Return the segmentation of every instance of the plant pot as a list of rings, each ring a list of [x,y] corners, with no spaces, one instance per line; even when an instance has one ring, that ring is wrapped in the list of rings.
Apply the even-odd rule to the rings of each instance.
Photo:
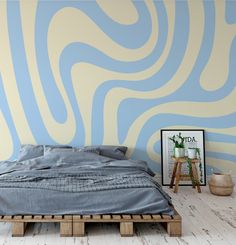
[[[185,149],[183,148],[179,148],[175,147],[174,150],[174,156],[177,158],[186,156],[185,155]]]
[[[196,157],[196,149],[194,148],[188,148],[188,158],[193,159],[197,158]]]
[[[233,181],[232,180],[231,175],[227,174],[216,173],[212,174],[211,178],[208,183],[209,185],[210,192],[215,195],[224,196],[228,196],[232,194],[233,193],[234,185]]]

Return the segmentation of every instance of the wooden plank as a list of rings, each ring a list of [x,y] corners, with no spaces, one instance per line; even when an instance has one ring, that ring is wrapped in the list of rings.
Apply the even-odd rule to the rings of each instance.
[[[32,215],[24,215],[23,218],[25,220],[32,220]]]
[[[172,176],[170,184],[170,188],[173,188],[174,182],[176,175],[177,166],[177,162],[175,162],[174,165]]]
[[[181,216],[179,215],[174,215],[173,218],[175,220],[181,220]]]
[[[102,215],[102,219],[109,220],[111,220],[111,215]]]
[[[132,219],[136,221],[138,221],[142,219],[141,215],[132,215]]]
[[[167,220],[171,220],[171,216],[169,215],[161,215],[162,217],[162,219]]]
[[[81,215],[73,215],[73,221],[76,220],[74,221],[81,220],[82,219]]]
[[[62,215],[54,215],[54,219],[59,220],[63,219],[62,218]]]
[[[6,215],[2,217],[4,218],[2,219],[7,220],[12,220],[12,216]]]
[[[199,159],[195,158],[197,159],[191,159],[191,162],[194,164],[199,162]]]
[[[12,217],[14,218],[12,219],[17,220],[22,220],[22,216],[18,215]]]
[[[174,193],[177,193],[178,191],[179,184],[181,172],[182,164],[181,162],[178,162],[177,169],[176,181],[174,191]]]
[[[29,215],[3,216],[1,221],[8,221],[13,222],[13,236],[23,236],[25,231],[25,225],[29,222],[60,222],[60,232],[61,236],[83,236],[85,233],[85,222],[120,222],[120,232],[122,236],[133,236],[133,222],[162,222],[171,236],[179,236],[181,233],[181,217],[175,209],[173,216],[165,215],[151,215],[147,214],[139,215],[128,215],[130,214],[116,215],[69,215]],[[171,223],[176,224],[171,227]]]
[[[101,215],[92,215],[92,219],[97,220],[101,220]]]
[[[20,237],[24,236],[25,230],[27,223],[23,222],[13,222],[12,225],[12,236],[15,237]]]
[[[168,222],[167,225],[167,232],[169,235],[170,236],[178,236],[178,237],[182,235],[182,226],[181,222]]]
[[[193,173],[193,171],[191,167],[189,173],[190,171],[189,175],[190,173],[190,177],[192,184],[192,188],[195,188],[195,183]]]
[[[82,218],[86,220],[91,219],[91,215],[83,215]]]
[[[44,220],[52,220],[52,217],[54,216],[50,215],[44,215]]]
[[[163,218],[159,215],[152,215],[152,218],[155,220],[161,220]]]
[[[64,215],[63,218],[65,220],[72,220],[72,215]]]
[[[120,222],[120,232],[121,236],[133,236],[133,222]]]
[[[119,215],[112,215],[112,219],[115,220],[121,220],[121,216]]]
[[[142,218],[145,220],[151,220],[152,219],[151,215],[142,215]]]
[[[73,235],[73,229],[72,224],[73,226],[72,221],[68,221],[64,222],[65,221],[61,222],[60,223],[60,236],[63,237],[68,237]]]
[[[181,221],[182,219],[178,212],[174,209],[174,213],[173,218],[174,220],[178,220]]]
[[[85,223],[83,222],[78,222],[74,221],[74,218],[73,220],[73,227],[72,232],[73,230],[73,236],[84,236],[85,234]]]
[[[198,176],[198,172],[195,164],[192,164],[193,178],[194,176],[195,185],[197,188],[198,193],[201,193],[200,182]]]
[[[42,220],[43,216],[42,218],[42,215],[37,215],[33,216],[33,219],[36,220]]]
[[[122,215],[122,219],[128,220],[131,219],[131,215]]]

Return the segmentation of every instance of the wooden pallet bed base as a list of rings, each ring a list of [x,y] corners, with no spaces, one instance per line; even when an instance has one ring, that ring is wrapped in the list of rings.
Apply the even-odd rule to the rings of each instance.
[[[85,224],[89,222],[106,223],[110,222],[115,223],[120,223],[120,232],[121,236],[133,236],[134,231],[133,227],[133,223],[141,223],[145,222],[152,223],[161,223],[165,228],[170,236],[181,236],[182,230],[182,222],[181,217],[176,210],[174,216],[164,215],[28,215],[6,216],[0,216],[0,222],[12,222],[12,236],[18,237],[24,235],[26,229],[27,223],[32,222],[60,222],[60,236],[85,236]]]
[[[133,227],[133,223],[161,223],[167,231],[170,236],[181,236],[182,232],[182,220],[180,216],[175,209],[175,213],[173,216],[165,215],[73,215],[73,236],[85,236],[85,223],[91,222],[104,223],[111,222],[115,223],[120,223],[120,232],[121,236],[133,236],[134,231]]]
[[[15,216],[0,216],[0,222],[11,222],[12,224],[12,236],[17,237],[24,236],[25,231],[26,229],[27,223],[32,222],[56,222],[60,223],[60,235],[64,237],[65,236],[71,236],[73,235],[72,228],[72,224],[73,220],[72,219],[72,215],[19,215]]]

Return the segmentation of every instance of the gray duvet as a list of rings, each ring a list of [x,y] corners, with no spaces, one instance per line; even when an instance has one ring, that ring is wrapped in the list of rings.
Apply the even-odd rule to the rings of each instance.
[[[0,214],[4,215],[29,214],[39,214],[43,215],[50,214],[116,214],[120,213],[135,214],[155,214],[159,213],[172,215],[173,211],[170,198],[153,179],[145,162],[132,160],[117,160],[99,155],[94,153],[84,152],[65,152],[52,153],[41,157],[19,162],[13,162],[5,161],[0,164]]]

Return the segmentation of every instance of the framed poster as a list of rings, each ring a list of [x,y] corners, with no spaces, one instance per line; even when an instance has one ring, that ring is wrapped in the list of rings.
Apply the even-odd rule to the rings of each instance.
[[[174,154],[174,148],[175,144],[173,142],[170,138],[174,137],[178,138],[179,134],[184,138],[184,148],[185,156],[188,156],[188,148],[194,148],[198,149],[198,154],[197,158],[200,160],[196,164],[200,181],[200,185],[205,186],[206,184],[206,179],[205,156],[205,149],[204,134],[204,130],[200,129],[162,129],[161,132],[161,150],[162,164],[161,162],[162,168],[162,185],[169,186],[170,184],[172,174],[174,165],[174,160],[171,158]],[[188,164],[186,160],[186,163],[182,164],[182,174],[189,174]],[[191,181],[180,181],[181,185],[192,185]]]

